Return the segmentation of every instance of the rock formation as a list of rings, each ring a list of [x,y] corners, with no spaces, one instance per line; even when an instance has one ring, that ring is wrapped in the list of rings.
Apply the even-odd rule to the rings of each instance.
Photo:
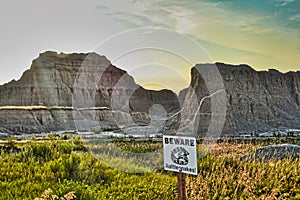
[[[30,69],[24,72],[20,80],[11,82],[0,86],[0,132],[14,132],[19,133],[44,132],[60,130],[90,130],[96,127],[120,127],[139,124],[147,124],[150,120],[148,114],[149,109],[156,104],[162,104],[168,113],[171,114],[179,110],[179,105],[176,94],[169,90],[157,91],[152,91],[146,90],[135,83],[133,78],[124,71],[112,65],[108,59],[95,53],[81,54],[59,54],[49,51],[41,54],[38,58],[33,61]]]
[[[60,130],[89,130],[99,127],[126,127],[136,125],[144,125],[151,124],[154,128],[156,119],[152,121],[149,114],[150,110],[163,110],[160,114],[165,115],[166,122],[158,121],[160,127],[154,129],[160,132],[174,133],[178,132],[204,134],[208,133],[217,134],[233,134],[269,131],[280,128],[289,128],[300,129],[300,72],[281,73],[276,70],[262,71],[257,71],[246,65],[227,65],[222,63],[210,64],[199,64],[191,69],[191,82],[190,87],[181,91],[178,97],[173,92],[168,90],[154,91],[146,90],[135,83],[133,78],[124,71],[112,65],[108,59],[95,53],[82,54],[58,54],[54,52],[45,52],[33,61],[31,68],[24,73],[20,80],[11,82],[0,86],[0,132],[9,133],[13,132],[20,133],[46,132]],[[156,107],[158,103],[161,107]]]
[[[181,91],[179,98],[182,101],[190,101],[186,97],[189,90],[193,89],[197,95],[199,100],[208,95],[209,93],[207,89],[206,84],[202,76],[199,72],[199,68],[216,66],[220,72],[222,77],[227,99],[225,125],[223,129],[224,134],[250,133],[255,132],[270,131],[274,129],[285,128],[300,128],[300,71],[294,72],[282,73],[276,70],[272,69],[268,71],[256,71],[247,65],[227,65],[220,62],[215,64],[208,64],[196,65],[191,71],[192,80],[191,81],[191,88]],[[200,120],[198,133],[205,133],[211,120],[211,105],[210,98],[206,98],[200,110]]]

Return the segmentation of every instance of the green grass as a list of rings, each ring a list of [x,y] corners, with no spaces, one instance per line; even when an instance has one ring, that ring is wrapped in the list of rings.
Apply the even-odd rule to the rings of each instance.
[[[135,158],[127,158],[125,154],[106,154],[96,155],[89,152],[87,146],[78,138],[72,138],[68,140],[63,140],[53,137],[45,141],[34,141],[24,144],[9,142],[8,145],[20,148],[21,152],[8,154],[1,151],[0,158],[0,199],[85,199],[89,200],[108,199],[177,199],[177,179],[174,173],[164,172],[161,167],[155,171],[136,174],[123,172],[110,167],[113,162],[130,169],[146,170],[144,163],[137,163]],[[300,199],[300,160],[284,160],[266,163],[252,162],[244,162],[237,160],[240,156],[262,146],[267,145],[268,141],[251,143],[221,143],[216,145],[208,155],[203,158],[199,159],[199,176],[188,175],[186,179],[187,199]],[[98,144],[95,148],[102,150],[106,148],[110,150],[117,148],[125,152],[140,153],[153,152],[157,149],[162,147],[161,143],[153,142],[122,142],[118,141],[111,144]],[[161,157],[156,159],[157,164],[162,162]],[[288,141],[269,141],[269,143],[286,142]]]
[[[98,199],[176,199],[176,177],[165,174],[154,173],[132,174],[127,173],[110,168],[89,152],[77,151],[82,148],[82,143],[76,139],[72,139],[67,141],[53,140],[42,142],[31,142],[24,145],[18,144],[19,148],[23,148],[23,152],[17,153],[5,154],[3,151],[0,156],[0,199],[30,199],[41,198],[43,193],[51,191],[49,195],[53,196],[61,197],[73,191],[77,199],[85,199],[89,200]]]

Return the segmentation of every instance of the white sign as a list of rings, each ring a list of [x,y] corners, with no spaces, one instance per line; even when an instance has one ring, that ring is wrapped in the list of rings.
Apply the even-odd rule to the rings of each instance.
[[[197,167],[197,157],[196,142],[196,138],[192,137],[174,136],[168,136],[164,135],[163,138],[164,161],[164,169],[169,171],[180,172],[190,174],[197,175],[198,170]]]

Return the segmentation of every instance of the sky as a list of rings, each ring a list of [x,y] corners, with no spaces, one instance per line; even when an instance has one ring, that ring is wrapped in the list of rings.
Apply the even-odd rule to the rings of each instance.
[[[283,72],[300,70],[300,0],[253,0],[249,1],[241,0],[157,0],[153,1],[145,0],[66,0],[62,1],[54,0],[50,1],[32,0],[23,1],[15,0],[1,1],[0,14],[0,21],[1,27],[0,36],[0,65],[1,69],[0,78],[0,85],[14,79],[19,79],[24,71],[30,68],[32,60],[38,57],[39,53],[50,50],[64,53],[81,52],[95,52],[107,56],[115,65],[126,70],[135,77],[138,83],[146,87],[159,89],[164,88],[172,89],[177,92],[182,88],[188,85],[190,68],[197,63],[208,62],[222,62],[232,64],[247,64],[258,70],[266,70],[272,67]]]

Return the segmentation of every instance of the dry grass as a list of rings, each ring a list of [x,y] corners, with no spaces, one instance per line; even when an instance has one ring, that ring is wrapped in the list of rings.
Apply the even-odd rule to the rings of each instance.
[[[239,157],[260,147],[262,145],[242,144],[236,144],[222,143],[216,145],[208,156],[200,160],[199,165],[199,172],[198,176],[187,176],[187,189],[188,199],[250,199],[300,199],[300,161],[287,159],[279,161],[266,163],[252,162],[245,162],[239,161]]]

